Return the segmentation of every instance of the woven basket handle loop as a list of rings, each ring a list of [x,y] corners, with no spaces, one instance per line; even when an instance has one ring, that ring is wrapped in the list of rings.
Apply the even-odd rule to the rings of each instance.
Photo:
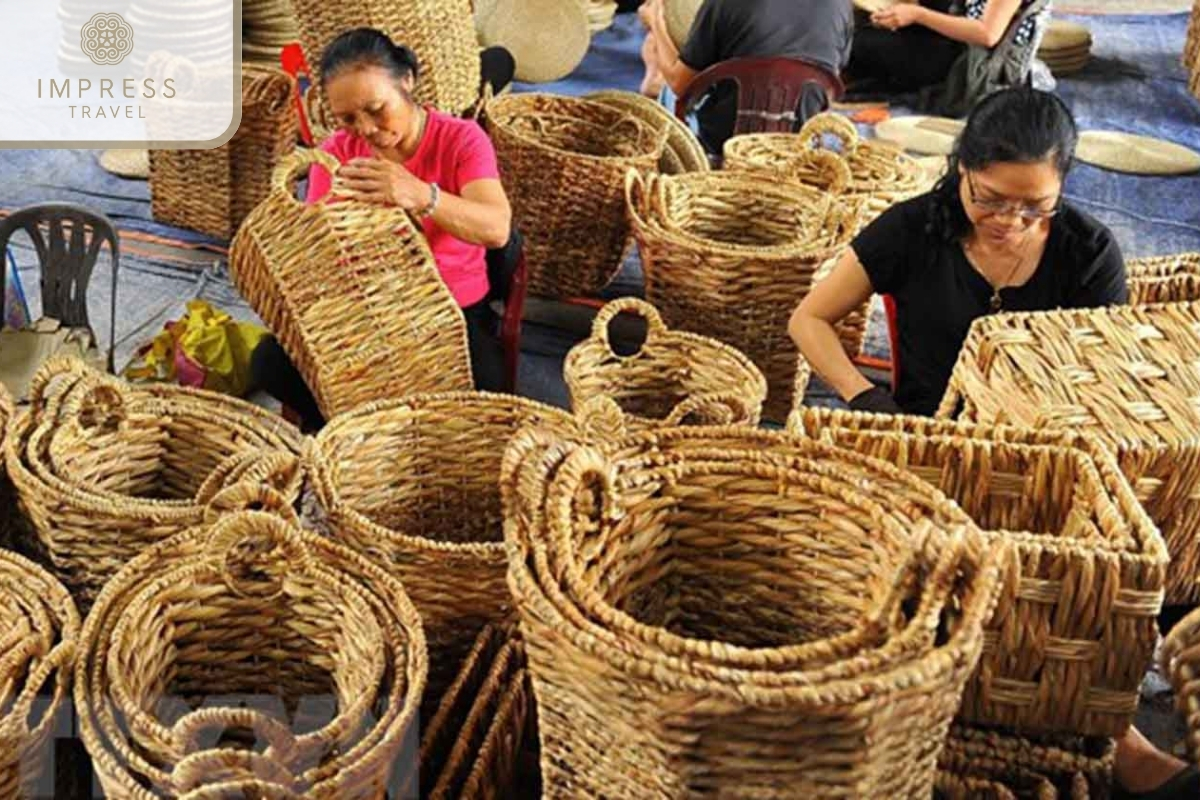
[[[658,173],[650,173],[644,176],[637,168],[631,167],[626,171],[624,188],[627,212],[636,228],[643,228],[648,225],[652,209],[649,197],[650,187],[658,183]],[[654,221],[661,225],[661,218]]]
[[[626,417],[619,405],[611,396],[599,395],[586,400],[576,413],[577,423],[584,438],[589,441],[600,442],[623,438],[627,432]]]
[[[809,119],[799,131],[799,140],[802,147],[816,149],[823,147],[824,137],[830,136],[839,140],[841,144],[840,152],[847,157],[857,146],[859,142],[859,135],[853,123],[845,117],[834,112],[822,112]]]
[[[244,71],[252,78],[243,89],[243,110],[252,104],[259,113],[273,114],[286,108],[290,108],[295,87],[295,80],[282,70],[257,68],[252,67]]]
[[[68,424],[75,425],[84,433],[97,432],[103,429],[114,429],[128,417],[128,401],[126,389],[120,382],[111,378],[99,377],[96,380],[78,384],[64,396],[60,414]]]
[[[595,518],[611,522],[618,520],[624,515],[616,485],[614,466],[601,451],[594,447],[585,445],[577,448],[564,459],[550,485],[546,488],[545,522],[550,535],[558,540],[575,539],[577,506],[580,499],[590,493],[596,502],[592,511]],[[593,541],[576,541],[576,555],[582,562],[589,562],[602,551],[603,545]]]
[[[754,418],[753,411],[739,395],[731,393],[710,393],[688,397],[675,406],[663,422],[669,426],[694,425],[734,425],[750,423]]]
[[[828,150],[811,150],[802,154],[801,161],[802,167],[813,167],[823,176],[822,181],[827,191],[833,194],[843,194],[849,186],[852,179],[852,174],[848,164],[842,155]]]
[[[312,553],[304,542],[297,526],[284,519],[278,512],[244,511],[223,516],[213,524],[208,546],[227,588],[235,595],[244,599],[267,602],[281,598],[285,594],[287,578],[294,574],[312,572]],[[247,488],[231,487],[228,491],[236,501]],[[212,506],[224,498],[219,493]]]
[[[303,97],[304,108],[308,118],[310,129],[314,142],[321,142],[331,134],[336,126],[330,120],[325,106],[322,101],[319,83],[313,83],[306,91]]]
[[[35,411],[40,411],[52,400],[59,400],[79,379],[97,374],[80,359],[72,356],[55,355],[48,359],[38,368],[29,384],[28,395],[30,403]]]
[[[52,648],[44,658],[39,658],[39,650],[44,650],[47,643],[25,636],[25,643],[14,654],[22,651],[20,660],[28,664],[35,664],[19,693],[7,709],[4,724],[0,726],[0,742],[4,741],[10,733],[16,733],[19,740],[41,740],[47,728],[55,724],[56,720],[49,715],[43,715],[34,727],[29,727],[30,720],[36,718],[34,706],[47,683],[54,679],[53,701],[55,702],[67,692],[77,652],[74,642],[62,642]]]
[[[325,167],[332,176],[340,166],[336,157],[315,148],[294,151],[284,156],[272,174],[272,189],[286,194],[298,204],[302,201],[296,200],[294,192],[296,181],[305,176],[309,167],[316,164]]]
[[[171,796],[181,798],[221,798],[225,800],[240,800],[244,798],[297,797],[292,787],[300,788],[298,779],[277,761],[255,752],[228,748],[214,748],[186,756],[174,765],[170,777]]]
[[[290,495],[301,479],[304,470],[299,455],[284,451],[248,451],[231,454],[221,461],[207,476],[195,494],[195,503],[202,505],[207,504],[223,490],[241,483],[260,484],[286,495]]]
[[[221,489],[205,503],[204,518],[207,523],[214,524],[226,516],[249,511],[266,513],[275,515],[290,525],[300,526],[300,521],[293,505],[283,493],[263,483],[251,481],[242,481]]]
[[[254,797],[260,800],[302,800],[302,795],[297,792],[272,783],[265,783],[256,779],[230,780],[200,787],[178,795],[178,800],[243,800],[248,797]]]
[[[218,741],[227,733],[240,731],[254,734],[256,742],[268,745],[262,756],[278,765],[295,763],[298,743],[294,734],[278,720],[252,708],[210,707],[196,710],[181,717],[171,729],[171,736],[177,752],[185,756],[217,750]]]
[[[609,333],[610,322],[621,312],[630,312],[642,317],[647,322],[647,333],[644,346],[650,346],[653,341],[666,334],[668,330],[657,308],[645,301],[635,297],[623,297],[608,303],[597,313],[592,328],[592,338],[599,342],[615,356],[619,358],[612,349]]]

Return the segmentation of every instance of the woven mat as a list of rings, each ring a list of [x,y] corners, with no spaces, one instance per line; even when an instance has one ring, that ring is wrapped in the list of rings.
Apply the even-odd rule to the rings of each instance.
[[[1191,12],[1192,0],[1065,0],[1054,5],[1054,13],[1116,15],[1143,15],[1184,13]]]

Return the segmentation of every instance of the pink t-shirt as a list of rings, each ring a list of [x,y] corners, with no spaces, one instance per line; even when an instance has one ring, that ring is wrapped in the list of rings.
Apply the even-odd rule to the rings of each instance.
[[[442,191],[459,195],[464,186],[478,179],[499,179],[499,174],[494,147],[484,131],[475,121],[461,119],[428,108],[428,117],[425,131],[415,153],[403,166],[421,181],[437,184]],[[488,291],[485,247],[458,239],[442,229],[430,219],[424,219],[422,225],[442,278],[461,307],[467,307],[484,299]],[[342,128],[322,142],[320,149],[334,156],[343,164],[355,158],[373,157],[372,147],[367,140]],[[316,202],[331,190],[331,176],[325,168],[315,165],[310,171],[307,202]]]

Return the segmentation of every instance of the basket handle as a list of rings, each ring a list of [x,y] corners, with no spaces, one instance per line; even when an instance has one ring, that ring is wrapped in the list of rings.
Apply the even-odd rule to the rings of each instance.
[[[585,440],[599,442],[624,438],[627,433],[626,415],[619,405],[612,397],[605,395],[597,395],[585,401],[576,413],[577,424]]]
[[[194,497],[198,504],[207,504],[223,490],[242,483],[262,484],[284,494],[293,486],[303,469],[300,457],[290,452],[278,451],[248,451],[231,454],[217,464],[201,484]]]
[[[66,693],[77,655],[76,644],[70,640],[58,644],[34,667],[19,694],[12,702],[11,708],[7,712],[6,726],[0,726],[0,734],[5,733],[4,727],[19,726],[20,738],[39,740],[49,727],[56,722],[48,712],[33,728],[28,727],[30,719],[34,714],[34,702],[39,697],[41,688],[57,674],[56,688],[51,697],[57,698]],[[34,644],[30,647],[31,651],[38,649],[38,645]],[[0,735],[0,742],[6,737]],[[30,651],[29,656],[36,655]]]
[[[827,135],[838,139],[842,145],[841,153],[848,155],[858,145],[860,138],[854,124],[841,115],[834,112],[822,112],[812,117],[804,124],[799,133],[801,146],[811,149],[821,149],[821,140]]]
[[[96,380],[76,385],[64,395],[60,413],[66,423],[75,426],[85,434],[109,427],[114,427],[127,419],[129,399],[124,386],[118,380],[98,375]]]
[[[36,371],[30,382],[28,392],[30,403],[33,409],[40,412],[51,399],[59,400],[79,379],[94,377],[98,374],[75,356],[55,355],[45,361]],[[52,382],[61,377],[73,377],[77,380],[69,384],[57,386],[53,395],[49,394]]]
[[[298,149],[282,157],[278,165],[272,174],[272,190],[282,192],[299,204],[294,195],[295,182],[301,177],[301,172],[314,165],[324,166],[333,175],[340,166],[340,162],[334,156],[315,148]]]
[[[276,515],[286,523],[298,527],[301,523],[293,505],[282,492],[262,483],[244,481],[226,487],[220,490],[204,504],[204,519],[206,523],[213,524],[230,515],[246,512],[258,512]]]
[[[269,760],[281,764],[294,762],[297,750],[296,736],[276,719],[252,708],[211,707],[196,710],[182,716],[172,727],[170,733],[176,751],[184,757],[213,750],[219,737],[230,730],[243,730],[253,733],[257,739],[267,743],[268,747],[263,755]],[[206,732],[212,740],[212,744],[207,744],[199,739]]]
[[[283,579],[273,586],[260,582],[256,586],[247,584],[243,577],[236,574],[232,564],[233,555],[239,548],[248,547],[256,559],[276,562],[287,561],[287,574],[312,572],[313,555],[301,536],[298,528],[279,516],[253,511],[246,511],[224,516],[213,525],[208,544],[209,552],[227,587],[234,595],[242,598],[269,601],[282,597],[285,591]],[[254,495],[243,488],[231,487],[239,492],[231,492],[231,503]],[[263,545],[275,545],[265,549]],[[279,551],[273,556],[271,550]]]
[[[546,499],[544,521],[548,534],[558,540],[570,536],[576,501],[590,485],[597,496],[600,518],[617,521],[624,514],[616,486],[614,466],[602,452],[594,447],[585,445],[577,448],[566,456],[544,493]],[[596,545],[580,541],[575,549],[577,559],[583,563],[590,561],[596,550]]]
[[[660,177],[658,173],[650,173],[644,176],[636,167],[631,167],[626,171],[624,188],[627,211],[635,227],[640,229],[649,226],[649,215],[652,203],[649,198],[654,187],[658,186]],[[660,217],[657,224],[662,224]]]
[[[833,151],[822,149],[807,150],[802,155],[802,165],[814,167],[822,175],[827,191],[833,194],[843,194],[849,186],[852,179],[852,175],[846,159],[841,155]]]
[[[609,333],[610,322],[621,312],[631,312],[643,318],[647,324],[647,334],[644,346],[650,346],[653,341],[666,334],[668,330],[657,308],[645,301],[634,297],[624,297],[607,303],[597,314],[593,323],[591,336],[616,356],[612,348]]]
[[[664,424],[670,426],[679,426],[691,424],[702,425],[732,425],[752,423],[755,419],[754,412],[742,397],[733,393],[710,393],[687,397],[675,406],[664,420]],[[688,423],[688,418],[694,416],[697,420],[693,423]]]

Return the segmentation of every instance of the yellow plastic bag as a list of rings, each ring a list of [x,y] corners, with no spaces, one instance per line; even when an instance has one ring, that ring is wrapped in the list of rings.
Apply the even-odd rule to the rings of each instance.
[[[188,302],[183,319],[168,323],[153,341],[139,351],[139,359],[124,370],[124,376],[131,380],[150,380],[169,381],[237,396],[244,396],[251,387],[250,362],[251,353],[268,331],[260,325],[236,321],[206,301],[194,300]]]

